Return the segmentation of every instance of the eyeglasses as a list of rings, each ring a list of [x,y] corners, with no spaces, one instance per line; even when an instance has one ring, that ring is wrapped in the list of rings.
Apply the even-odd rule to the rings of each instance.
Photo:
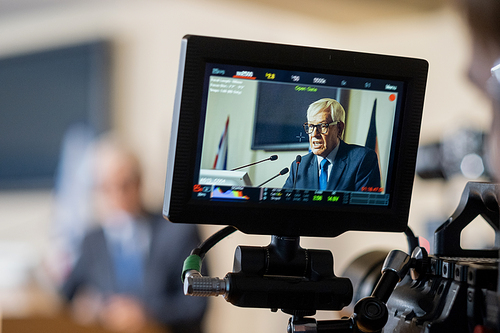
[[[337,121],[335,121],[331,123],[322,123],[314,125],[314,124],[307,123],[307,122],[303,124],[304,129],[307,134],[311,134],[313,133],[315,128],[322,134],[327,134],[328,132],[329,126],[335,125],[339,122]]]

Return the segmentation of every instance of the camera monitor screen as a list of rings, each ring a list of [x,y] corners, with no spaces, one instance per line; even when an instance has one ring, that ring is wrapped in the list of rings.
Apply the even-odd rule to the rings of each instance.
[[[170,222],[231,225],[246,233],[292,236],[336,236],[349,230],[384,231],[403,231],[407,225],[428,65],[425,60],[383,55],[188,35],[182,41],[181,57],[168,160],[163,214]]]

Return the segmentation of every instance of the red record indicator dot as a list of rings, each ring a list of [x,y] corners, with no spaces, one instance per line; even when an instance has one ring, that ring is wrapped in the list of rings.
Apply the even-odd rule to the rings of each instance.
[[[396,95],[394,94],[390,94],[389,99],[390,101],[394,101],[396,99]]]

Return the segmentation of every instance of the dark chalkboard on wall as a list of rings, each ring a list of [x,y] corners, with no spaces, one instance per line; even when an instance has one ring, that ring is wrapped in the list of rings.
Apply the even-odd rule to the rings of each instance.
[[[48,188],[53,186],[63,138],[71,126],[82,125],[97,134],[109,129],[109,105],[110,53],[109,43],[102,41],[88,43],[14,56],[0,59],[0,188]]]

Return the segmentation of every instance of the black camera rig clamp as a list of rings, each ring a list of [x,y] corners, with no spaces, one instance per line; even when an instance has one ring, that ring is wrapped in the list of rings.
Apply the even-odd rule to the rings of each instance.
[[[340,310],[351,301],[353,292],[350,279],[334,276],[333,271],[333,256],[329,250],[307,250],[300,247],[298,237],[286,237],[272,236],[271,243],[266,247],[238,246],[235,253],[235,259],[232,273],[228,273],[223,279],[202,276],[197,269],[184,269],[184,294],[195,296],[221,296],[234,305],[244,307],[269,308],[274,311],[281,308],[283,312],[293,315],[288,324],[288,333],[317,332],[378,332],[384,327],[388,317],[387,309],[385,305],[396,285],[407,273],[414,263],[406,253],[396,250],[392,251],[387,257],[382,270],[382,276],[371,295],[359,301],[351,318],[331,321],[319,321],[305,316],[313,316],[317,310]]]
[[[234,305],[242,307],[269,308],[274,311],[281,309],[286,313],[299,316],[314,315],[316,310],[340,310],[352,300],[352,285],[349,279],[335,276],[333,272],[333,257],[330,251],[324,250],[309,250],[301,248],[299,244],[299,237],[288,237],[272,236],[271,243],[266,247],[238,246],[235,252],[233,272],[227,274],[223,279],[207,277],[203,277],[195,270],[185,270],[184,287],[185,294],[196,296],[213,296],[222,295],[226,300]]]

